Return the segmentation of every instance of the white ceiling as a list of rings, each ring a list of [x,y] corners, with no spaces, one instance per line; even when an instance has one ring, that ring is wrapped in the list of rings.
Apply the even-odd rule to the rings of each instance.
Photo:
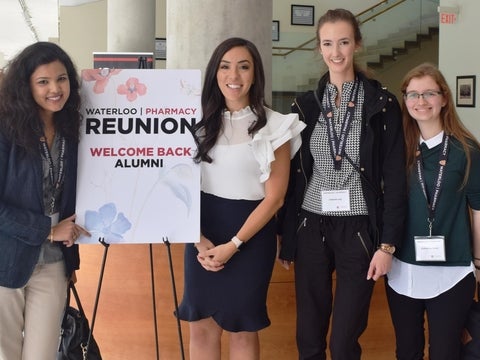
[[[4,66],[6,61],[12,57],[26,46],[38,41],[47,41],[50,39],[58,38],[58,11],[59,5],[64,6],[74,6],[99,0],[0,0],[0,67]]]

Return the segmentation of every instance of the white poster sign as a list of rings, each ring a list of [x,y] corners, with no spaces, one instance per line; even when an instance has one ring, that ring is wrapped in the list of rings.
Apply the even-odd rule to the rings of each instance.
[[[93,235],[89,238],[84,236],[79,239],[78,243],[97,243],[101,237],[107,243],[154,243],[166,241],[173,243],[198,242],[200,234],[200,167],[191,159],[195,154],[195,145],[192,134],[192,126],[201,120],[201,104],[200,100],[201,78],[199,70],[154,70],[144,69],[120,70],[104,69],[82,70],[82,77],[83,116],[80,141],[77,192],[77,223],[83,225]]]

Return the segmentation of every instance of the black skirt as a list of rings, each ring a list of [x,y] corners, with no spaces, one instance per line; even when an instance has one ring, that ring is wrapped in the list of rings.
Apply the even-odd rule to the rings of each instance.
[[[211,272],[204,269],[197,260],[198,250],[191,244],[187,244],[185,253],[184,296],[179,308],[179,318],[188,321],[195,321],[206,318],[211,317],[217,322],[222,329],[232,332],[247,331],[257,331],[270,325],[266,306],[267,292],[275,261],[276,251],[275,225],[273,219],[247,242],[241,246],[240,251],[233,255],[223,269],[217,272]],[[208,194],[202,193],[201,202],[201,228],[202,234],[216,245],[228,242],[238,231],[252,211],[256,208],[260,201],[238,200],[225,199]]]

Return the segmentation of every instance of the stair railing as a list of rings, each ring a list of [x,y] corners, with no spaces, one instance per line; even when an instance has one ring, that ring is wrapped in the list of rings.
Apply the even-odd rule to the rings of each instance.
[[[360,24],[363,24],[392,9],[406,1],[407,0],[398,0],[391,3],[391,0],[383,0],[359,13],[356,16]],[[316,36],[306,41],[295,47],[286,47],[276,46],[272,47],[272,50],[281,50],[279,51],[287,50],[284,52],[278,52],[271,55],[275,56],[283,56],[285,57],[296,51],[311,51],[315,50],[315,47],[306,47],[306,46],[316,40]],[[365,19],[361,19],[362,16],[369,13],[374,13],[370,15]],[[382,9],[379,8],[386,5],[386,7]]]

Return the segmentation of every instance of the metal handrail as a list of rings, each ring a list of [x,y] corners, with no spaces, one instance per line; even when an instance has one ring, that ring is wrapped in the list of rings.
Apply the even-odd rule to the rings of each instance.
[[[356,17],[359,17],[364,14],[373,10],[377,7],[385,3],[388,3],[388,0],[384,0],[368,8],[356,15]]]
[[[295,47],[272,47],[272,50],[289,50],[283,53],[273,53],[272,56],[287,56],[292,53],[296,51],[311,51],[315,50],[315,47],[311,48],[305,48],[306,45],[316,40],[318,38],[314,37]],[[399,1],[371,16],[364,20],[360,21],[359,20],[360,24],[363,24],[390,10],[397,6],[406,1],[407,0],[399,0]],[[374,10],[376,8],[384,4],[388,4],[389,0],[383,0],[376,4],[357,14],[356,17],[357,19],[364,14]]]
[[[401,0],[391,6],[379,11],[379,12],[369,17],[361,22],[361,24],[365,23],[388,11],[394,8],[402,3],[406,1],[407,0]],[[382,1],[387,3],[389,2],[387,1]]]

